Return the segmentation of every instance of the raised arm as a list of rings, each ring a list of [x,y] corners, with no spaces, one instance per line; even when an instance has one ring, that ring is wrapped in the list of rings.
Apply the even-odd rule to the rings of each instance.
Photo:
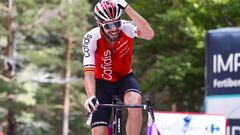
[[[138,13],[129,5],[127,5],[127,8],[126,6],[125,11],[135,24],[136,25],[138,29],[137,33],[139,37],[147,40],[151,40],[154,36],[154,32],[152,28],[150,26],[148,22]]]
[[[137,32],[138,37],[148,40],[151,40],[154,36],[154,32],[149,23],[136,11],[124,0],[110,0],[113,2],[118,5],[118,6],[124,10],[131,19],[134,22],[138,29]]]

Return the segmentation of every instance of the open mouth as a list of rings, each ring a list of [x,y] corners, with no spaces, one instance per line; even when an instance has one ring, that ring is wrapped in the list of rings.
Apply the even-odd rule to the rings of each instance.
[[[113,36],[117,36],[118,35],[118,31],[113,31],[108,33],[110,34],[108,35]]]
[[[104,32],[107,37],[111,40],[117,40],[119,36],[120,32],[120,30],[119,29],[105,30],[104,28]]]

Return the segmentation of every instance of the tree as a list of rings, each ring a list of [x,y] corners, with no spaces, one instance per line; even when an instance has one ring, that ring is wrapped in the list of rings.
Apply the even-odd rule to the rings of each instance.
[[[16,35],[15,41],[17,46],[17,75],[15,78],[13,83],[23,86],[22,90],[18,89],[20,93],[16,93],[16,98],[20,100],[19,102],[25,105],[25,107],[15,108],[18,113],[16,114],[17,126],[17,133],[20,134],[60,134],[62,126],[58,124],[61,120],[62,116],[62,109],[63,92],[58,89],[62,89],[65,82],[64,75],[65,62],[64,61],[64,52],[68,39],[68,34],[71,35],[74,44],[73,57],[71,64],[73,75],[70,81],[72,89],[76,89],[70,96],[72,101],[70,117],[71,124],[70,134],[83,133],[85,127],[84,123],[79,123],[79,119],[84,119],[85,114],[81,107],[82,99],[80,98],[84,98],[82,80],[82,73],[80,69],[82,64],[81,49],[81,38],[89,26],[87,20],[90,6],[88,5],[87,1],[77,0],[67,1],[74,3],[70,4],[63,0],[53,0],[45,2],[43,1],[24,0],[20,1],[16,1],[16,5],[14,7],[14,23]],[[1,89],[4,87],[1,84]],[[57,115],[57,118],[52,116]],[[84,128],[79,128],[80,125]],[[6,108],[8,105],[2,107]],[[77,124],[73,123],[71,122],[77,122]],[[50,98],[49,95],[53,95]],[[13,103],[16,104],[17,101]]]
[[[144,42],[140,40],[135,44],[144,44],[144,46],[136,46],[135,50],[137,67],[136,65],[138,76],[142,76],[141,83],[145,92],[149,94],[156,100],[156,108],[170,111],[172,105],[177,105],[177,111],[203,111],[204,85],[204,65],[205,33],[210,29],[239,25],[239,18],[236,14],[240,12],[235,9],[238,9],[240,5],[234,0],[228,1],[206,1],[208,0],[198,1],[193,0],[187,1],[178,0],[162,1],[151,0],[149,1],[139,1],[133,6],[144,16],[149,20],[155,30],[156,36],[152,42]]]

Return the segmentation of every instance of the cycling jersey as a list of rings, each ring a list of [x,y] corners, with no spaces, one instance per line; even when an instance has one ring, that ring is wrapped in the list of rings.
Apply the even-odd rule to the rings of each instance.
[[[95,78],[105,80],[112,82],[115,82],[128,75],[131,71],[132,50],[133,46],[133,38],[138,35],[136,34],[137,28],[135,24],[131,21],[122,20],[122,24],[120,28],[121,29],[120,36],[113,46],[105,39],[104,35],[100,31],[100,27],[97,27],[91,30],[84,36],[83,41],[83,49],[84,57],[83,59],[84,71],[95,71]]]

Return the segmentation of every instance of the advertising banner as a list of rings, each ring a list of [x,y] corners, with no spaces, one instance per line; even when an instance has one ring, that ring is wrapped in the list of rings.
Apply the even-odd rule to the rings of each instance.
[[[206,112],[213,114],[222,114],[226,116],[227,118],[234,119],[239,119],[240,117],[240,95],[226,95],[222,96],[207,96],[205,99],[206,104],[205,109]]]
[[[222,114],[226,116],[229,120],[228,135],[240,135],[240,123],[235,122],[240,120],[240,28],[221,28],[223,29],[212,30],[208,31],[206,37],[206,70],[205,89],[206,93],[205,98],[205,112],[212,114]]]
[[[240,128],[239,123],[240,125],[240,119],[228,119],[229,126],[230,125],[232,125],[227,128],[228,134],[229,135],[240,135]]]
[[[172,113],[156,112],[154,113],[155,117],[155,124],[161,135],[226,135],[226,117],[222,115],[211,115],[203,114],[183,113]]]
[[[206,73],[207,71],[206,85],[207,95],[217,95],[236,94],[240,94],[240,28],[223,28],[225,29],[211,30],[207,33],[206,50],[206,62],[207,68]]]

